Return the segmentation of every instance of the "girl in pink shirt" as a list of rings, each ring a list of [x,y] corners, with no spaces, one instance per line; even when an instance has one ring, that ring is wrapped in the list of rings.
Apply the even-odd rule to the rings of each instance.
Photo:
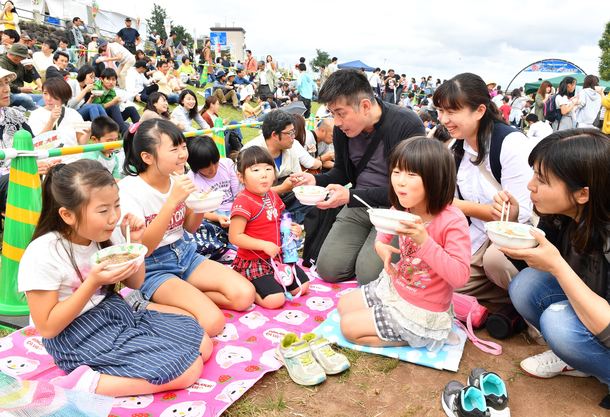
[[[453,290],[462,286],[467,282],[470,272],[470,240],[467,220],[461,211],[451,205],[454,196],[456,179],[455,163],[449,150],[439,142],[422,137],[416,137],[401,142],[392,153],[390,161],[390,200],[393,209],[407,211],[419,217],[415,222],[401,221],[402,226],[398,230],[400,250],[391,246],[392,235],[378,233],[375,248],[384,263],[384,269],[377,280],[343,296],[339,301],[338,308],[341,318],[341,330],[346,339],[356,344],[372,346],[400,346],[425,347],[432,352],[438,350],[446,343],[457,343],[457,336],[451,332],[453,317],[451,303]],[[400,260],[395,265],[390,261],[393,253],[400,254]]]

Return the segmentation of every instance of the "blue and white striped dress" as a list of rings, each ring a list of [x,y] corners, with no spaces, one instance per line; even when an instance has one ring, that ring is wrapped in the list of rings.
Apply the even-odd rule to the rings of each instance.
[[[103,374],[133,378],[141,378],[158,385],[172,381],[184,373],[194,362],[200,354],[200,346],[203,336],[203,330],[197,321],[191,317],[145,310],[135,312],[118,294],[98,292],[91,298],[79,316],[58,335],[50,339],[43,338],[43,344],[60,369],[69,372],[81,365],[87,365]],[[68,254],[69,250],[84,279],[91,268],[89,258],[99,249],[95,243],[85,246],[71,244],[54,233],[49,233],[31,242],[22,258],[18,275],[19,291],[42,290],[57,291],[60,302],[69,297],[81,283]]]
[[[110,294],[100,304],[77,318],[57,336],[51,339],[43,339],[43,344],[59,368],[68,372],[83,364],[87,365],[103,374],[134,378],[141,378],[158,385],[167,383],[181,375],[189,368],[200,354],[199,350],[204,331],[196,320],[190,317],[147,310],[133,312],[130,306],[117,294]]]

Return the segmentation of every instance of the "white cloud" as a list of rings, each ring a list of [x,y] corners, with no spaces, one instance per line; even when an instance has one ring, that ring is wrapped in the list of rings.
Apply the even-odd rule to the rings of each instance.
[[[471,0],[459,2],[452,0],[439,0],[410,2],[394,0],[378,2],[370,0],[303,0],[292,2],[273,0],[262,2],[239,0],[210,1],[180,0],[156,0],[176,22],[200,34],[209,32],[209,27],[217,23],[243,27],[246,31],[246,44],[258,58],[270,53],[280,63],[291,65],[304,55],[309,60],[314,57],[316,48],[323,49],[343,62],[359,59],[372,66],[390,67],[415,78],[427,75],[443,79],[465,71],[476,72],[485,79],[492,78],[505,85],[515,73],[528,64],[543,58],[563,58],[574,62],[588,72],[596,74],[600,53],[597,43],[610,16],[602,11],[604,1],[582,0],[576,3],[570,0],[538,0],[534,1],[512,0]],[[132,7],[132,3],[116,0],[104,0],[100,7]],[[152,8],[152,1],[138,2],[142,22]]]

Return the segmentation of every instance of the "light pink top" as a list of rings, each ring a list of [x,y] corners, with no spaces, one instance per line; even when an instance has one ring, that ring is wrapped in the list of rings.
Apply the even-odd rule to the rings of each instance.
[[[435,312],[447,311],[450,306],[454,289],[464,286],[470,277],[470,241],[469,228],[466,218],[460,210],[453,206],[449,205],[430,222],[426,227],[429,237],[420,248],[411,238],[400,236],[401,260],[395,265],[398,272],[397,277],[392,279],[392,283],[402,298],[415,306]],[[392,240],[393,235],[378,233],[377,240],[387,244]]]

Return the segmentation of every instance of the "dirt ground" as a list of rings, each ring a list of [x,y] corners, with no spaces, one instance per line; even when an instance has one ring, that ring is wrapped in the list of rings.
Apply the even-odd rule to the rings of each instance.
[[[262,416],[296,416],[361,417],[397,416],[401,417],[444,416],[440,403],[440,393],[447,382],[454,379],[465,383],[471,368],[480,367],[497,372],[507,383],[511,413],[512,417],[595,417],[610,416],[610,410],[603,409],[597,405],[608,389],[594,378],[579,378],[562,376],[547,380],[537,379],[526,375],[520,370],[519,363],[524,357],[544,351],[545,347],[533,344],[527,340],[524,333],[501,343],[505,352],[500,356],[493,356],[482,352],[467,342],[458,373],[439,371],[383,357],[347,350],[343,350],[352,363],[351,369],[343,375],[330,377],[326,382],[315,388],[304,388],[293,383],[284,369],[267,375],[226,411],[225,415],[231,417]],[[479,331],[479,337],[489,338],[486,331]]]

